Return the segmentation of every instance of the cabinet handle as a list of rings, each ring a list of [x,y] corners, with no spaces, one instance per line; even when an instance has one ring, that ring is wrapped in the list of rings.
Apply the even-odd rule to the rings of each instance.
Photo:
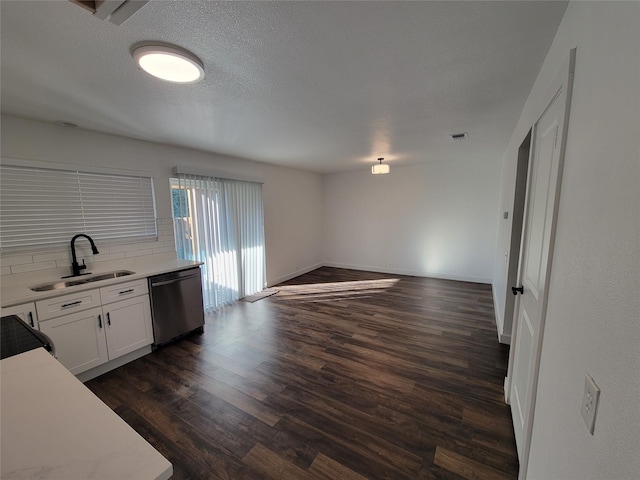
[[[61,308],[65,308],[81,304],[83,302],[80,300],[66,304],[61,305]]]
[[[135,291],[135,289],[127,289],[129,290],[120,291],[119,294],[120,295],[127,294]]]
[[[106,316],[107,320],[107,324],[110,326],[111,325],[110,316],[109,312],[107,312]]]
[[[30,325],[33,329],[34,327],[34,323],[33,316],[32,312],[28,312],[28,316]]]
[[[101,330],[102,328],[102,321],[100,313],[98,316],[98,325]]]

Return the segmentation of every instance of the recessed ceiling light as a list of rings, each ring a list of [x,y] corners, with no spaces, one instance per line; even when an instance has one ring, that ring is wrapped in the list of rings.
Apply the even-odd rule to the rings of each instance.
[[[161,45],[152,45],[146,44],[133,49],[131,53],[139,67],[151,75],[168,82],[177,83],[194,83],[200,81],[204,76],[204,67],[202,62],[194,55],[186,50],[175,46]]]

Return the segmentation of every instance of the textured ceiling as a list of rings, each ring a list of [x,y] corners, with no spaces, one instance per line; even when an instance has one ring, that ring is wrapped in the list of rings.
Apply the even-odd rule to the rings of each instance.
[[[68,121],[92,130],[253,159],[258,161],[322,172],[334,172],[366,168],[382,155],[393,165],[450,160],[487,161],[501,156],[568,3],[551,1],[339,2],[233,2],[152,0],[121,26],[97,19],[87,11],[67,1],[1,1],[1,105],[3,113],[48,121]],[[152,40],[172,43],[193,51],[205,64],[206,77],[196,85],[173,85],[156,80],[135,68],[130,52],[132,44]],[[469,139],[461,142],[450,140],[449,133],[469,132]]]

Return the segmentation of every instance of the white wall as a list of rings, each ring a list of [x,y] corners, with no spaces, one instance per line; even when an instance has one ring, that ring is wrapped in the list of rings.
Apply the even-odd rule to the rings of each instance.
[[[528,479],[565,480],[638,479],[640,474],[640,118],[640,2],[571,2],[518,123],[506,153],[503,174],[502,208],[508,211],[512,204],[517,148],[541,111],[541,98],[573,46],[577,48],[576,68],[549,297],[533,431]],[[585,373],[591,374],[602,391],[594,435],[589,434],[579,414]],[[498,293],[506,287],[503,255],[509,240],[509,226],[501,223],[496,251],[495,282]]]
[[[267,270],[267,282],[272,284],[318,266],[322,261],[322,206],[323,184],[321,175],[288,168],[267,165],[247,160],[141,141],[2,115],[1,134],[2,159],[22,159],[147,171],[153,174],[161,242],[113,246],[86,262],[122,258],[142,254],[153,254],[175,251],[171,220],[171,200],[169,190],[169,180],[176,165],[185,166],[264,180],[263,192],[265,216],[265,234]],[[43,256],[42,252],[32,255],[27,253],[9,257],[2,256],[2,274],[9,274],[70,265],[70,253],[66,249]]]
[[[500,166],[499,159],[492,163],[468,159],[452,162],[440,162],[392,168],[389,175],[371,175],[369,169],[325,176],[325,264],[349,268],[490,283],[492,277],[498,201]]]

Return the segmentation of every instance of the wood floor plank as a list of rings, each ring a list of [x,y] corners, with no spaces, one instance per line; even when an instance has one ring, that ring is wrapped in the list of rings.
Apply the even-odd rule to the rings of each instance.
[[[509,480],[513,478],[492,468],[486,466],[477,461],[468,458],[455,452],[442,448],[437,448],[434,459],[435,464],[445,469],[455,473],[468,480]]]
[[[149,442],[152,443],[159,452],[166,457],[172,459],[173,473],[171,480],[185,480],[195,478],[208,478],[209,474],[209,470],[207,466],[201,463],[197,457],[193,457],[176,443],[163,435],[147,421],[126,405],[115,410],[115,412]]]
[[[291,428],[288,422],[281,420],[274,428],[269,426],[206,391],[202,390],[194,394],[189,400],[199,408],[201,418],[208,419],[220,426],[227,436],[236,439],[246,449],[238,458],[242,458],[248,450],[258,443],[266,445],[280,456],[287,459],[292,463],[302,468],[308,468],[318,452],[313,443],[296,428]],[[178,415],[183,416],[185,412],[182,408]]]
[[[273,426],[282,418],[282,414],[274,411],[259,400],[248,394],[231,386],[220,380],[220,378],[214,379],[208,379],[201,381],[201,388],[245,412],[268,425]]]
[[[504,402],[503,382],[508,362],[508,347],[497,344],[491,287],[480,284],[323,267],[278,285],[279,293],[254,303],[242,302],[221,308],[207,319],[204,334],[190,336],[86,383],[89,387],[174,464],[174,479],[335,479],[446,480],[518,478],[518,462],[509,409]]]
[[[256,478],[255,472],[243,464],[233,453],[203,434],[199,429],[200,423],[187,423],[180,416],[175,414],[174,410],[168,408],[134,388],[129,388],[117,378],[112,378],[111,382],[123,400],[122,404],[133,411],[157,431],[161,432],[172,442],[180,447],[181,462],[185,457],[190,464],[195,462],[205,467],[209,477],[227,480]]]
[[[340,462],[346,467],[368,478],[373,479],[415,480],[415,472],[407,474],[394,465],[387,462],[374,450],[362,448],[361,444],[352,441],[352,437],[346,435],[336,436],[321,425],[316,427],[308,424],[296,417],[286,415],[281,422],[288,422],[306,433],[307,437],[316,447],[320,451]]]
[[[342,464],[321,453],[319,453],[311,465],[308,471],[314,475],[319,480],[367,480],[365,476],[360,475]]]
[[[317,480],[313,475],[283,459],[263,445],[257,444],[243,459],[244,463],[275,480]]]

